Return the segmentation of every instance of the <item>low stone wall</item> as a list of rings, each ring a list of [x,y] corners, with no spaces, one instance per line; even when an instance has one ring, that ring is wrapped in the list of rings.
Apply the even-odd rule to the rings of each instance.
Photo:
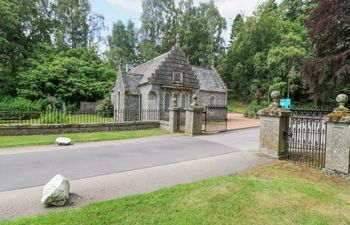
[[[45,134],[52,134],[75,133],[95,132],[112,131],[116,131],[135,130],[155,128],[160,128],[160,121],[153,121],[151,122],[134,122],[112,123],[88,124],[67,124],[61,125],[57,124],[45,125],[12,125],[0,126],[0,136],[30,135]]]

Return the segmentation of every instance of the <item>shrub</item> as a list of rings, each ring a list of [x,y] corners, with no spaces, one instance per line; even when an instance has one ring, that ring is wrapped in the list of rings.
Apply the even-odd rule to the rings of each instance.
[[[69,121],[69,117],[63,112],[60,110],[55,109],[57,108],[52,108],[51,105],[48,105],[46,109],[46,112],[40,118],[40,123],[43,124],[59,124],[66,123]]]
[[[244,116],[247,117],[253,118],[258,116],[258,111],[262,109],[267,107],[269,104],[269,102],[267,101],[263,101],[259,103],[258,101],[254,100],[252,101],[251,101],[249,105],[247,110],[244,112]]]
[[[79,112],[79,108],[77,104],[74,104],[68,103],[66,107],[66,112],[72,113],[76,112]]]
[[[42,109],[43,102],[42,100],[34,101],[34,102],[27,99],[16,97],[18,98],[5,97],[0,99],[0,103],[1,119],[26,119],[39,118],[40,116],[40,112]]]
[[[40,111],[42,108],[43,101],[42,100],[34,101],[34,102],[27,99],[21,98],[20,97],[14,98],[8,97],[4,97],[0,99],[0,109],[2,110],[11,111],[9,110],[16,111]]]
[[[104,117],[112,117],[113,115],[113,106],[111,101],[111,97],[109,96],[107,96],[98,104],[97,109],[97,115]]]

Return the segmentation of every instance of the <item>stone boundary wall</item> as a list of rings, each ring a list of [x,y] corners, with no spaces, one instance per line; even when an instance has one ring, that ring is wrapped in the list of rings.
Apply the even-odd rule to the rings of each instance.
[[[12,125],[0,126],[0,136],[5,136],[28,135],[53,134],[76,133],[95,132],[112,131],[116,131],[137,130],[155,128],[160,128],[160,121],[141,122],[139,121],[137,122],[110,123],[88,124],[66,124],[62,125],[58,124],[42,125]]]
[[[169,131],[169,122],[167,121],[161,120],[160,123],[160,129],[167,131]]]

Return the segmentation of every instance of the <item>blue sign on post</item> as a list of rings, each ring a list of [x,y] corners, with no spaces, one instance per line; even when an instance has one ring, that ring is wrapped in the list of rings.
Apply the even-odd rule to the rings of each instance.
[[[287,98],[288,99],[280,99],[280,104],[283,109],[290,109],[291,105],[291,99]]]

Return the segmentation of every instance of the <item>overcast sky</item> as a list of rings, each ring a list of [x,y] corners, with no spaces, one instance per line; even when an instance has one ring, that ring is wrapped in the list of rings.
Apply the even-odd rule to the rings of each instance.
[[[140,17],[142,9],[141,4],[141,0],[91,0],[93,11],[102,15],[105,17],[105,23],[109,30],[108,33],[109,34],[113,24],[119,20],[119,19],[126,23],[130,19],[134,22],[137,28],[141,27],[140,26]],[[230,33],[230,28],[232,24],[232,21],[238,13],[242,13],[247,16],[251,15],[251,14],[256,8],[258,4],[265,0],[214,0],[215,4],[218,8],[222,16],[226,18],[227,24],[227,30],[224,35],[225,40],[228,40]],[[207,2],[210,0],[194,0],[194,2],[197,6],[200,2]]]

